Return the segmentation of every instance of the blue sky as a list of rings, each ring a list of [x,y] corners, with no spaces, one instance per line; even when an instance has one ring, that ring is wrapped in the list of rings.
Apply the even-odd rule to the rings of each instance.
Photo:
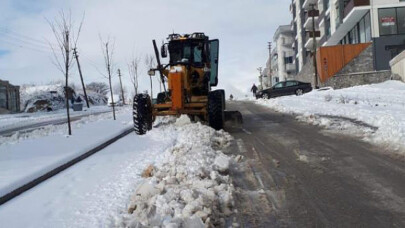
[[[166,38],[173,30],[178,33],[191,33],[197,31],[202,31],[206,33],[212,38],[217,38],[221,41],[220,54],[220,86],[232,93],[241,95],[247,92],[252,83],[257,81],[257,67],[264,66],[268,55],[267,42],[272,40],[272,36],[278,25],[290,23],[289,5],[290,1],[282,0],[236,0],[232,1],[218,0],[193,1],[189,0],[117,0],[113,1],[105,0],[70,0],[66,1],[48,0],[0,0],[0,78],[16,84],[33,83],[44,83],[59,80],[63,78],[52,63],[52,55],[47,42],[54,42],[53,35],[45,18],[53,20],[61,9],[71,10],[75,21],[79,21],[83,13],[86,13],[83,29],[79,42],[79,51],[82,55],[82,65],[86,82],[95,81],[106,81],[98,72],[104,69],[99,38],[99,34],[105,37],[110,36],[115,39],[115,66],[121,68],[124,75],[124,83],[130,88],[127,70],[127,63],[133,53],[142,57],[153,52],[151,42],[152,38],[160,41]],[[146,76],[146,70],[142,69],[145,76],[141,77],[141,87],[148,88],[148,80]],[[78,83],[77,69],[72,68],[71,81]]]
[[[1,50],[0,48],[0,57],[5,55],[11,51],[8,50]]]

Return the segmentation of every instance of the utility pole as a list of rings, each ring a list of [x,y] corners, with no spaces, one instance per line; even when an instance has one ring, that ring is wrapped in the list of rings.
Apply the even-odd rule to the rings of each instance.
[[[123,102],[124,106],[125,105],[125,101],[124,92],[122,84],[121,75],[122,77],[120,69],[118,69],[118,75],[120,83],[121,90],[121,94]]]
[[[312,26],[313,44],[313,61],[314,71],[315,83],[314,87],[317,88],[318,88],[318,75],[317,68],[316,53],[316,49],[317,45],[316,40],[316,35],[315,18],[315,4],[311,4],[312,12]]]
[[[113,119],[116,120],[115,110],[115,106],[113,92],[112,87],[111,76],[112,78],[111,71],[111,61],[110,63],[111,57],[109,51],[109,42],[105,43],[106,53],[106,62],[108,75],[110,91],[111,98],[111,102],[113,110]]]
[[[269,56],[269,60],[268,79],[270,83],[268,83],[270,87],[271,85],[272,87],[272,54],[271,56],[272,48],[272,42],[268,42]]]
[[[79,72],[80,77],[83,90],[85,99],[87,106],[88,109],[89,107],[89,103],[87,94],[83,78],[81,68],[79,61],[79,57],[77,52],[77,48],[76,47],[72,50],[74,51],[74,55],[76,60]]]

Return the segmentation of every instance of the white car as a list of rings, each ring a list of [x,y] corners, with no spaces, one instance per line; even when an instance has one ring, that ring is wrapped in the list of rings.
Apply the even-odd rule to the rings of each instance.
[[[115,106],[122,106],[123,104],[122,100],[120,95],[114,94],[113,97],[114,102]],[[108,106],[112,106],[112,101],[111,96],[109,96],[108,101]]]

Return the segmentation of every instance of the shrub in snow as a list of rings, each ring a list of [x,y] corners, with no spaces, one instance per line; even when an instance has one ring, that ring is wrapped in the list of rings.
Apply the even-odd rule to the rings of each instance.
[[[230,145],[231,136],[223,131],[216,131],[199,123],[191,123],[187,116],[178,118],[172,129],[172,134],[177,134],[177,140],[174,146],[166,151],[166,156],[163,163],[154,167],[153,177],[148,179],[140,186],[132,197],[129,209],[130,215],[126,220],[127,226],[135,227],[139,226],[188,227],[224,226],[222,218],[231,215],[233,204],[233,194],[234,188],[228,175],[226,175],[232,160],[220,151]]]

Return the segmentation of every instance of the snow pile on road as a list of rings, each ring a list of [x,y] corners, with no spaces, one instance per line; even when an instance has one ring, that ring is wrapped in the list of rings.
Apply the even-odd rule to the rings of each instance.
[[[150,227],[154,226],[173,227],[198,227],[225,226],[224,218],[232,213],[233,201],[232,193],[234,188],[228,175],[229,167],[234,160],[220,151],[229,146],[232,137],[223,131],[216,131],[199,123],[191,123],[187,116],[181,116],[174,124],[169,126],[164,132],[171,134],[174,139],[173,146],[166,151],[163,160],[160,164],[155,164],[150,178],[138,187],[131,200],[129,211],[130,215],[125,216],[122,225],[132,227],[145,226]],[[147,134],[153,134],[160,131],[152,131]]]
[[[337,90],[315,91],[309,93],[302,96],[289,96],[266,100],[261,99],[256,102],[281,112],[290,113],[301,115],[298,118],[307,122],[327,127],[334,125],[341,129],[345,129],[350,128],[354,131],[359,128],[363,128],[364,137],[371,142],[388,146],[393,149],[400,150],[399,153],[405,155],[405,84],[398,81],[388,81],[378,84],[359,86]]]

